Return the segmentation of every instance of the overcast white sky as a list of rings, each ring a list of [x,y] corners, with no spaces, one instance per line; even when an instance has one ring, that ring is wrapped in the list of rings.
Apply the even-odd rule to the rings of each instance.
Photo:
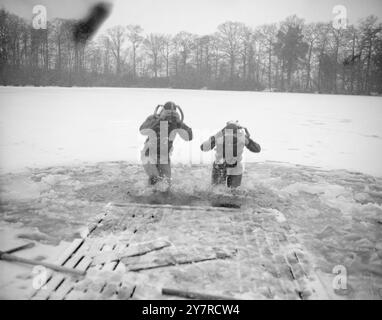
[[[199,34],[206,34],[214,32],[219,24],[227,20],[240,21],[254,27],[268,22],[279,22],[289,15],[296,14],[307,21],[331,21],[334,15],[332,11],[334,6],[340,4],[346,7],[350,23],[356,22],[361,18],[371,14],[382,17],[382,0],[115,0],[112,13],[102,29],[115,25],[140,24],[146,32],[157,32],[174,34],[183,30]],[[30,19],[32,15],[32,7],[37,4],[41,4],[47,6],[48,20],[55,17],[72,18],[78,18],[87,12],[89,5],[99,1],[93,0],[0,0],[0,6],[12,12]]]

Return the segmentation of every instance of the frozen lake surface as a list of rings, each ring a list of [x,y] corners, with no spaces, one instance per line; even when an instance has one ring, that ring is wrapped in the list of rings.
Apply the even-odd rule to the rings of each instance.
[[[115,160],[138,162],[145,137],[139,135],[138,128],[156,106],[170,100],[180,105],[185,113],[185,123],[194,129],[194,141],[186,143],[178,137],[174,145],[173,161],[193,164],[208,163],[213,159],[213,153],[201,153],[199,147],[202,142],[222,128],[228,120],[237,120],[249,129],[252,138],[262,146],[262,152],[258,154],[245,153],[245,161],[251,162],[272,160],[321,167],[327,169],[344,169],[382,176],[382,97],[372,97],[277,93],[157,89],[113,88],[62,88],[0,87],[0,166],[2,172],[17,171],[30,167],[36,167]]]
[[[308,260],[314,263],[314,270],[332,299],[380,299],[382,284],[381,266],[382,252],[381,240],[382,194],[382,108],[382,98],[372,97],[269,93],[177,90],[159,89],[57,88],[0,88],[0,170],[11,174],[0,174],[0,243],[10,245],[16,241],[28,239],[46,245],[55,245],[62,239],[72,241],[109,202],[160,203],[178,205],[213,205],[222,201],[240,201],[242,215],[236,220],[224,220],[229,222],[229,231],[235,238],[241,236],[245,246],[239,248],[246,260],[248,245],[255,253],[258,247],[251,237],[259,230],[285,229],[276,225],[265,224],[259,228],[252,215],[244,215],[250,207],[251,212],[273,214],[283,218],[294,230]],[[260,154],[245,153],[247,162],[256,162],[247,165],[242,187],[236,190],[235,197],[224,187],[210,187],[210,165],[189,167],[180,165],[173,166],[173,185],[169,197],[153,196],[153,190],[147,187],[147,178],[142,166],[128,162],[138,163],[144,139],[138,132],[139,126],[158,104],[171,99],[181,105],[185,113],[185,122],[194,129],[194,142],[188,143],[176,138],[173,161],[207,165],[212,159],[213,153],[201,153],[199,147],[202,142],[224,126],[227,120],[236,119],[248,128],[254,139],[263,146]],[[212,219],[210,215],[202,215],[196,220],[183,220],[196,236],[205,232],[197,226],[213,228],[207,235],[212,242],[232,243],[218,224],[223,220]],[[243,269],[232,278],[240,293],[245,288],[258,288],[256,269]],[[349,288],[339,292],[333,289],[334,266],[346,266]],[[321,167],[325,169],[345,169],[372,174],[381,178],[339,170],[330,172],[306,166],[282,165],[267,160]],[[216,279],[224,279],[225,273],[215,273],[216,267],[202,279],[214,284]],[[269,272],[260,277],[269,282],[263,287],[271,288],[275,280]],[[9,271],[4,269],[0,274],[0,282],[10,284]],[[183,232],[173,232],[171,241],[184,241]],[[253,259],[253,267],[261,267],[264,272],[264,258]],[[17,279],[13,268],[14,288],[22,288],[20,282],[26,274]],[[158,224],[158,230],[168,235],[167,223]],[[20,290],[12,292],[9,285],[4,292],[20,297]],[[283,266],[279,261],[271,265],[280,270]],[[191,243],[190,251],[200,250]],[[198,266],[195,275],[199,275],[202,267]],[[28,168],[51,167],[42,169],[24,170]],[[224,286],[232,287],[231,282],[224,282]]]

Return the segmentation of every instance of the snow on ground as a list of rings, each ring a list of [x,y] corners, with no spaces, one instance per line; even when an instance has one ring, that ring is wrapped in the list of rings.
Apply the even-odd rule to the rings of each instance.
[[[144,138],[138,131],[139,126],[157,105],[172,99],[184,109],[186,123],[194,129],[194,142],[188,143],[178,140],[175,145],[173,161],[196,164],[210,162],[213,153],[200,153],[199,144],[223,127],[226,121],[236,119],[248,128],[255,140],[262,145],[261,154],[245,154],[247,162],[268,160],[295,163],[332,169],[347,169],[382,176],[382,125],[382,99],[377,97],[279,93],[157,89],[113,88],[24,88],[2,87],[0,91],[0,168],[4,172],[30,167],[38,167],[74,163],[116,160],[138,161]]]
[[[249,208],[259,212],[279,212],[278,217],[281,221],[287,220],[306,249],[331,298],[360,299],[364,298],[381,299],[382,277],[381,267],[382,263],[382,180],[369,175],[348,172],[343,170],[328,171],[299,165],[290,165],[268,162],[247,165],[242,186],[234,196],[223,188],[211,188],[209,179],[210,167],[206,165],[193,166],[175,165],[173,171],[173,192],[167,197],[156,198],[146,186],[146,177],[140,165],[134,165],[123,162],[103,162],[95,165],[61,166],[31,170],[17,174],[12,173],[1,176],[1,221],[9,228],[16,229],[21,227],[33,229],[28,232],[22,232],[21,238],[38,241],[44,244],[56,245],[62,240],[70,241],[80,236],[80,230],[90,222],[95,215],[101,213],[107,203],[112,202],[170,203],[184,205],[210,205],[220,201],[236,199],[242,204],[242,209]],[[334,277],[333,268],[338,265],[344,266],[348,273],[348,290],[333,291],[332,282]],[[30,194],[25,193],[16,198],[14,188],[18,189],[18,185],[29,185]],[[13,185],[11,181],[20,181]]]
[[[237,119],[249,128],[253,138],[263,146],[260,154],[245,153],[247,164],[242,187],[234,199],[243,206],[280,213],[278,219],[286,219],[299,235],[299,240],[308,250],[320,276],[332,298],[382,298],[382,233],[382,165],[380,159],[382,154],[381,97],[336,96],[296,94],[153,89],[57,88],[0,88],[0,188],[1,242],[11,246],[12,241],[35,241],[41,245],[58,246],[62,240],[69,241],[80,236],[80,230],[111,201],[153,202],[192,205],[210,205],[233,196],[223,188],[211,189],[209,178],[212,153],[200,153],[199,146],[203,140],[223,127],[226,120]],[[146,177],[138,161],[144,138],[138,134],[138,127],[157,104],[173,100],[182,106],[186,117],[184,121],[194,129],[195,141],[189,144],[177,139],[174,152],[173,191],[168,198],[155,198],[146,187]],[[332,287],[333,267],[343,264],[348,272],[348,291],[334,291]]]
[[[31,242],[35,244],[34,247],[18,251],[14,254],[20,257],[38,261],[53,262],[70,243],[62,241],[56,246],[42,243],[38,241],[47,237],[36,228],[29,227],[20,222],[10,228],[10,225],[2,219],[0,223],[0,250],[5,251]],[[26,265],[5,261],[1,261],[0,266],[0,299],[28,299],[36,288],[38,281],[37,277],[41,276],[39,267]]]

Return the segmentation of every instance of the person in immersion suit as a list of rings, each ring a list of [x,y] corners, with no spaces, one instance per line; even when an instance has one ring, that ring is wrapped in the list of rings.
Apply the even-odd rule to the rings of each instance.
[[[243,150],[245,146],[249,151],[257,153],[261,151],[260,145],[252,140],[247,129],[243,127],[236,121],[229,121],[223,129],[203,143],[201,146],[201,151],[209,151],[215,148],[216,154],[212,169],[212,184],[226,184],[228,187],[233,188],[239,187],[241,184],[243,170],[242,159]]]
[[[177,134],[186,141],[191,141],[193,137],[192,129],[183,123],[183,113],[180,107],[173,102],[166,102],[164,106],[158,105],[153,115],[149,116],[140,127],[140,133],[149,137],[145,140],[144,148],[141,153],[141,159],[143,163],[144,169],[148,176],[150,185],[154,185],[161,181],[165,182],[169,187],[171,182],[171,163],[170,158],[173,148],[173,142]],[[179,109],[182,119],[181,119],[178,113]],[[158,115],[158,112],[161,107],[162,109]]]

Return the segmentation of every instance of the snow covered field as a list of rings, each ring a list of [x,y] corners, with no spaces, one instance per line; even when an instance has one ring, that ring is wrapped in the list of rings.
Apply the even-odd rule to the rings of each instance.
[[[184,109],[186,123],[193,128],[195,137],[193,143],[185,143],[178,138],[175,144],[173,161],[197,164],[211,162],[212,153],[200,153],[199,144],[223,127],[226,121],[236,119],[249,129],[254,140],[260,143],[263,151],[259,154],[244,153],[247,162],[268,160],[316,166],[328,169],[344,169],[382,176],[382,97],[343,96],[299,94],[157,89],[94,88],[23,88],[1,87],[0,92],[0,166],[2,173],[30,167],[38,167],[67,164],[116,160],[138,162],[144,139],[137,130],[148,115],[152,113],[156,105],[172,99]]]

